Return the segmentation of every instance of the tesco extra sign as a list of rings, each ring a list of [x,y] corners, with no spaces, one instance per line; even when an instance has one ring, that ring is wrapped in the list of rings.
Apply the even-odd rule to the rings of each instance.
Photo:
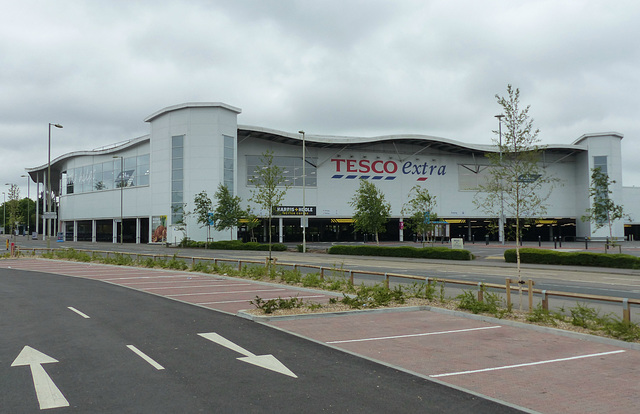
[[[446,165],[432,165],[425,162],[420,164],[409,161],[404,162],[401,166],[394,160],[389,160],[385,161],[381,160],[355,159],[347,159],[335,158],[330,160],[334,164],[336,173],[367,174],[395,174],[399,172],[405,175],[418,175],[422,176],[441,175],[446,175]]]

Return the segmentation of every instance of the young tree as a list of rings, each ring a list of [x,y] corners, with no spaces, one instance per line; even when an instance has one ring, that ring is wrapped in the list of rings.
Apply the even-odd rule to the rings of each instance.
[[[609,228],[610,239],[613,244],[613,231],[612,229],[613,221],[624,218],[623,205],[617,205],[610,197],[612,193],[609,186],[617,182],[609,178],[608,174],[604,173],[600,167],[591,170],[591,186],[589,190],[589,194],[592,201],[592,207],[585,210],[586,214],[581,217],[581,221],[589,221],[593,223],[594,227],[593,232],[607,225]]]
[[[487,153],[490,163],[485,181],[479,185],[479,190],[474,200],[477,207],[495,217],[501,215],[503,210],[506,216],[512,217],[515,221],[515,233],[518,281],[522,287],[520,252],[520,244],[522,228],[526,218],[532,218],[546,212],[546,202],[554,186],[558,179],[550,176],[540,163],[544,149],[539,144],[539,130],[533,128],[533,120],[529,116],[530,105],[523,109],[520,108],[520,91],[508,84],[506,97],[496,96],[497,102],[503,109],[505,127],[502,132],[501,143],[495,136],[493,140],[500,153]],[[496,136],[499,131],[493,131]]]
[[[260,223],[257,215],[253,211],[252,207],[248,206],[244,213],[243,218],[246,222],[247,231],[249,231],[251,235],[251,241],[255,241],[256,239],[254,234],[254,230]]]
[[[210,238],[210,230],[212,223],[212,218],[211,216],[213,208],[213,204],[206,191],[202,191],[195,196],[194,201],[194,205],[195,207],[193,213],[196,217],[197,222],[201,228],[205,226],[207,227],[207,243]]]
[[[385,201],[384,194],[372,183],[366,180],[360,180],[360,185],[353,198],[349,204],[356,210],[353,217],[354,223],[354,228],[363,232],[375,233],[376,243],[379,244],[379,232],[385,231],[385,225],[390,214],[391,208],[390,204]]]
[[[223,231],[227,229],[231,229],[231,239],[233,239],[233,228],[238,226],[245,213],[241,207],[241,200],[239,196],[233,196],[227,186],[220,183],[216,192],[214,195],[217,205],[213,214],[214,226],[216,230]]]
[[[9,229],[10,234],[14,234],[17,225],[21,222],[22,218],[19,201],[20,199],[20,194],[19,187],[15,184],[11,184],[8,193],[7,210]]]
[[[187,221],[192,212],[186,210],[187,206],[186,202],[172,207],[173,216],[177,219],[172,225],[177,231],[181,231],[183,234],[183,239],[180,244],[184,243],[188,240],[187,233]]]
[[[250,200],[261,206],[264,215],[268,220],[269,259],[269,263],[271,263],[272,257],[272,252],[271,248],[272,242],[272,232],[271,225],[274,207],[279,205],[284,198],[290,185],[285,185],[285,179],[282,173],[283,169],[274,163],[274,157],[272,151],[267,150],[261,157],[261,165],[257,167],[254,172],[253,176],[249,177],[249,181],[255,188],[251,190],[252,194]]]
[[[436,204],[436,196],[431,195],[427,189],[416,185],[410,191],[408,196],[409,200],[404,205],[402,209],[402,214],[408,218],[408,227],[418,233],[422,235],[422,244],[424,248],[426,236],[435,229],[435,222],[439,220],[434,211]]]

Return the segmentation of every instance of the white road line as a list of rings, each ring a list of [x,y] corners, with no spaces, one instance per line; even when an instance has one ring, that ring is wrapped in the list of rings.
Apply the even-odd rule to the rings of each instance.
[[[579,356],[550,360],[527,363],[498,367],[475,370],[432,375],[428,377],[434,378],[450,376],[470,374],[483,372],[487,372],[508,369],[530,366],[567,361],[588,358],[603,356],[608,355],[617,354],[627,352],[624,350],[616,350],[618,351],[613,351],[594,354],[583,355]]]
[[[78,310],[73,307],[68,307],[68,309],[76,313],[84,318],[90,318],[89,316],[82,312]]]
[[[238,291],[216,292],[208,292],[194,293],[166,295],[166,296],[171,297],[193,296],[200,295],[207,295],[226,294],[245,293],[249,293],[267,291],[284,291],[288,289],[257,289],[255,290]]]
[[[133,345],[127,345],[127,347],[147,362],[151,365],[158,370],[162,370],[165,368],[159,364],[151,358],[138,349]]]
[[[231,300],[227,301],[205,302],[196,302],[196,304],[201,305],[219,304],[248,302],[252,299],[246,299],[242,300]],[[309,298],[317,298],[326,297],[323,295],[313,295],[311,296],[295,296],[295,298],[302,298],[300,299]],[[282,297],[277,297],[275,298],[261,298],[264,300],[280,299]]]
[[[241,286],[250,286],[254,284],[248,283],[237,283],[235,284],[230,284],[220,285],[212,284],[208,285],[190,286],[177,286],[157,287],[153,287],[143,288],[141,289],[150,290],[174,289],[180,289],[199,288],[218,287]]]
[[[379,340],[394,339],[423,336],[438,335],[455,333],[468,332],[491,329],[501,328],[501,326],[489,326],[491,327],[471,328],[467,329],[446,331],[434,332],[415,334],[399,335],[395,336],[379,337],[358,339],[346,340],[332,341],[326,343],[331,344],[357,342],[372,341]]]

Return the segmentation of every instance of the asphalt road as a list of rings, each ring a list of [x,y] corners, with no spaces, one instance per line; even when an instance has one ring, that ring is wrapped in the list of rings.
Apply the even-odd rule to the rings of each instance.
[[[387,367],[236,317],[96,281],[42,273],[3,269],[0,275],[0,413],[39,413],[42,404],[52,412],[113,413],[151,413],[200,412],[249,413],[349,412],[358,413],[420,412],[437,413],[512,413],[515,409]],[[272,355],[266,369],[263,365],[263,355]]]

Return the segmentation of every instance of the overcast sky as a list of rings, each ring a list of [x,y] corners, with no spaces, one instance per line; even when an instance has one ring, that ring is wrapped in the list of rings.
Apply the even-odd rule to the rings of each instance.
[[[165,106],[194,101],[223,102],[243,109],[237,122],[293,132],[303,129],[309,134],[369,136],[404,133],[432,135],[470,143],[489,144],[497,127],[495,94],[505,95],[507,83],[521,90],[521,103],[528,105],[543,144],[570,144],[585,133],[615,131],[623,134],[623,184],[640,186],[640,28],[640,3],[636,0],[596,1],[430,0],[232,0],[226,1],[98,0],[0,0],[3,18],[0,33],[0,183],[18,183],[26,196],[25,168],[47,164],[48,122],[63,124],[64,128],[52,130],[52,159],[70,151],[92,149],[147,134],[150,127],[142,119]]]

